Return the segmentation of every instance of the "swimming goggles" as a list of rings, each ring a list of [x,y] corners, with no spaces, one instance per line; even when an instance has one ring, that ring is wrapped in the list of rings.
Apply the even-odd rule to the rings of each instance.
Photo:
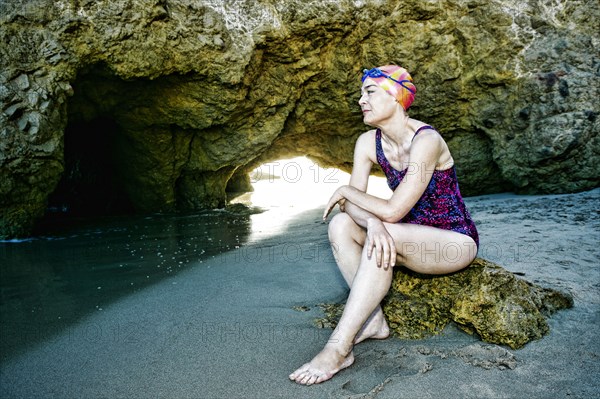
[[[399,81],[386,74],[378,68],[373,68],[369,70],[365,69],[363,71],[363,76],[361,81],[364,82],[368,78],[377,78],[384,77],[393,81],[399,84],[404,88],[413,94],[416,94],[416,89],[412,88],[405,85],[404,82],[413,83],[409,80],[403,80]]]

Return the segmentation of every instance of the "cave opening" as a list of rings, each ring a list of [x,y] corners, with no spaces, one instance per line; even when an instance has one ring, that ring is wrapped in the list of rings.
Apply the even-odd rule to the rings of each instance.
[[[109,116],[97,116],[88,120],[81,120],[69,121],[64,133],[64,170],[63,175],[56,188],[48,200],[48,214],[55,215],[80,217],[99,216],[110,216],[134,213],[134,208],[128,196],[123,189],[119,179],[114,153],[119,133],[119,125]]]
[[[122,127],[114,113],[130,90],[103,65],[93,65],[81,70],[72,85],[75,93],[69,98],[66,109],[67,121],[63,136],[63,145],[64,168],[61,178],[53,192],[49,194],[45,220],[129,215],[135,213],[134,205],[125,189],[125,184],[121,174],[122,164],[125,160],[118,147],[123,145],[124,136]]]
[[[251,190],[233,199],[232,203],[240,202],[248,205],[266,209],[279,208],[291,208],[295,211],[311,209],[327,202],[331,194],[338,186],[349,183],[349,174],[336,168],[323,168],[305,156],[282,159],[266,162],[258,166],[249,172],[249,179]]]
[[[229,202],[233,204],[238,203],[269,211],[251,215],[252,227],[250,241],[280,233],[284,231],[289,222],[302,213],[318,209],[318,218],[328,200],[337,188],[350,182],[350,174],[336,168],[324,168],[307,157],[301,156],[266,162],[253,169],[249,174],[249,178],[252,190],[238,196]],[[370,175],[367,193],[383,198],[389,198],[391,192],[384,177]]]

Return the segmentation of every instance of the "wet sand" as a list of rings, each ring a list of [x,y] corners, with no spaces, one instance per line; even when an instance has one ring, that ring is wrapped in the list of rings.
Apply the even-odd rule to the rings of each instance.
[[[284,230],[263,239],[251,240],[217,256],[201,259],[190,252],[186,268],[140,289],[121,295],[98,310],[86,312],[65,327],[23,347],[2,359],[0,378],[0,397],[7,398],[299,398],[588,398],[600,397],[600,213],[600,189],[577,194],[545,196],[518,196],[510,194],[466,198],[468,206],[478,226],[481,238],[480,256],[500,264],[529,281],[572,293],[576,305],[549,318],[550,334],[517,350],[488,344],[449,325],[440,336],[410,342],[392,337],[383,341],[366,341],[355,348],[356,364],[321,385],[302,387],[288,380],[287,375],[319,351],[331,331],[316,328],[312,321],[322,315],[318,304],[341,301],[348,293],[327,246],[327,226],[320,221],[322,208],[307,211],[288,221]]]

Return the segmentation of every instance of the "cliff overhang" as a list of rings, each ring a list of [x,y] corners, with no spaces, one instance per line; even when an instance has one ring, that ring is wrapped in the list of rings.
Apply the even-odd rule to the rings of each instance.
[[[355,139],[364,129],[358,104],[361,69],[396,62],[411,71],[419,91],[410,115],[433,125],[444,134],[456,161],[462,192],[467,195],[511,190],[522,193],[558,193],[584,190],[598,186],[600,89],[598,39],[593,23],[600,18],[600,6],[594,1],[561,2],[550,7],[540,0],[516,1],[451,0],[435,2],[381,0],[304,2],[164,0],[70,1],[3,1],[0,23],[2,69],[0,73],[0,237],[25,236],[50,205],[87,208],[93,212],[135,210],[144,212],[184,210],[224,206],[228,188],[247,186],[247,172],[262,162],[305,154],[323,166],[350,170]]]

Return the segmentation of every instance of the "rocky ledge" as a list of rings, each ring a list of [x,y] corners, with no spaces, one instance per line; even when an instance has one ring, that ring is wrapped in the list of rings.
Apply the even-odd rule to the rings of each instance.
[[[305,154],[324,166],[350,169],[354,140],[365,129],[357,103],[362,69],[388,63],[399,63],[411,71],[419,91],[410,115],[436,126],[446,138],[455,157],[462,190],[467,195],[511,190],[523,193],[552,193],[584,190],[598,186],[600,69],[597,22],[600,18],[600,4],[596,1],[547,2],[540,0],[444,0],[433,2],[398,0],[255,1],[251,0],[4,0],[0,5],[0,238],[27,234],[49,206],[110,213],[116,210],[165,211],[223,206],[227,199],[227,191],[248,189],[248,171],[263,162]]]

